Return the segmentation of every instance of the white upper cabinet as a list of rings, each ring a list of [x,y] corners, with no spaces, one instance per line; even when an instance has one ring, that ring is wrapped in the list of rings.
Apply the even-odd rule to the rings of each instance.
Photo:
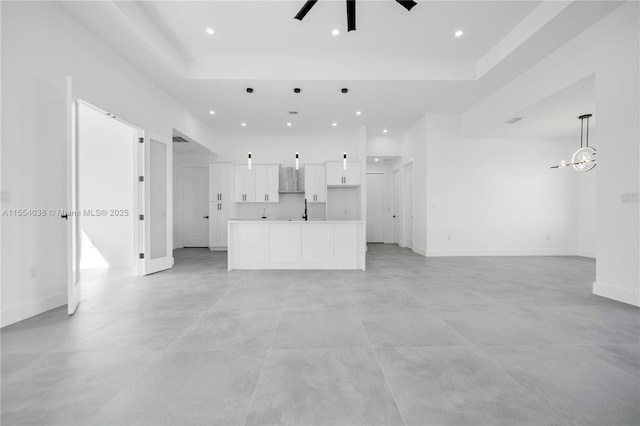
[[[255,189],[256,202],[279,202],[279,165],[255,165]]]
[[[272,203],[279,202],[279,165],[254,165],[250,171],[246,165],[236,165],[234,168],[234,194],[234,202],[255,202],[264,203],[268,202]]]
[[[233,165],[220,163],[221,164],[209,164],[209,202],[227,202],[232,201]]]
[[[255,202],[255,167],[250,170],[244,165],[236,165],[234,168],[234,202]]]
[[[326,162],[326,186],[356,186],[360,185],[360,162],[347,162],[347,167],[345,171],[343,162]]]
[[[326,180],[325,165],[305,165],[305,197],[309,203],[322,203],[326,202]]]

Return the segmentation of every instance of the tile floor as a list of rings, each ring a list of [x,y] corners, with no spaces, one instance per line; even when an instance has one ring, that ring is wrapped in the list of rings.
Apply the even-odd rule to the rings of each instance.
[[[591,295],[596,263],[579,257],[425,258],[393,245],[370,245],[366,271],[226,271],[226,254],[202,249],[176,250],[174,269],[150,276],[131,278],[97,276],[84,287],[84,299],[77,314],[68,318],[64,307],[2,329],[1,423],[7,425],[570,425],[640,425],[640,309]]]

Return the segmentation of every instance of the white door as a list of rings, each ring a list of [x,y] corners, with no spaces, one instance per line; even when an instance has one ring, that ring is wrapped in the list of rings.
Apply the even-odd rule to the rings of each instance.
[[[141,239],[144,243],[141,252],[141,273],[145,275],[171,268],[173,264],[172,245],[172,210],[171,206],[172,196],[172,147],[166,139],[144,136],[144,141],[141,145],[143,153],[139,158],[143,159],[140,169],[140,176],[144,177],[140,210],[143,217],[141,221]]]
[[[414,213],[414,202],[413,179],[413,163],[405,164],[405,187],[404,196],[405,202],[405,211],[404,209],[406,226],[405,233],[405,246],[409,248],[413,248],[413,235]]]
[[[181,215],[183,247],[208,247],[209,241],[209,201],[208,197],[209,173],[208,167],[182,167],[182,188]]]
[[[401,245],[401,225],[402,221],[401,208],[401,185],[399,169],[394,171],[393,172],[393,212],[392,216],[393,222],[393,242],[396,244]]]
[[[380,173],[366,173],[367,182],[366,190],[367,194],[366,203],[367,213],[366,218],[367,242],[384,242],[384,174]]]
[[[68,298],[68,315],[74,314],[80,302],[81,296],[81,292],[79,272],[79,256],[80,250],[78,226],[78,218],[76,214],[78,207],[78,196],[77,173],[78,169],[77,156],[77,102],[73,93],[72,78],[67,76],[66,106],[67,124],[67,186],[68,190],[67,195],[67,209],[70,211],[62,216],[67,220],[67,276]]]

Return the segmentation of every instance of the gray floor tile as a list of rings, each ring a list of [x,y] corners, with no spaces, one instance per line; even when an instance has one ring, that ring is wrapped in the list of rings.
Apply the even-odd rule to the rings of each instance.
[[[152,363],[132,382],[105,405],[91,420],[92,424],[105,425],[243,425],[265,356],[264,352],[169,352],[163,354],[157,361]]]
[[[363,315],[362,322],[367,333],[374,347],[409,347],[465,345],[471,344],[464,338],[445,323],[439,316],[426,312],[418,312],[386,314],[373,314]]]
[[[602,345],[594,349],[594,353],[611,364],[618,367],[631,374],[640,377],[640,345],[634,343],[632,344]]]
[[[371,345],[360,320],[358,316],[332,313],[292,313],[288,312],[283,314],[276,331],[272,346],[276,349],[346,348],[363,347],[370,347]]]
[[[640,381],[637,376],[628,373],[603,360],[588,346],[552,345],[554,346],[498,347],[488,347],[484,350],[501,366],[522,385],[545,401],[568,425],[640,425],[640,408],[638,396],[640,392]]]
[[[562,423],[545,406],[541,400],[527,391],[513,380],[505,371],[501,370],[471,347],[442,347],[438,348],[410,348],[376,349],[377,355],[389,385],[407,425],[470,425],[553,425]]]
[[[108,351],[122,351],[126,350],[133,351],[152,351],[163,350],[176,341],[203,313],[197,312],[168,312],[156,311],[158,312],[122,313],[114,317],[110,323],[97,331],[77,341],[75,345],[75,350]]]
[[[175,250],[175,268],[140,278],[97,270],[84,274],[83,299],[78,313],[69,318],[65,306],[2,329],[2,425],[73,425],[244,424],[295,424],[390,425],[407,423],[425,425],[546,424],[606,425],[639,424],[640,309],[592,295],[595,261],[577,257],[458,257],[426,258],[393,245],[371,245],[367,254],[367,271],[226,271],[226,253],[199,249]]]
[[[175,341],[169,349],[176,351],[211,350],[266,350],[270,347],[281,313],[277,311],[212,311],[204,314]]]
[[[247,425],[401,425],[403,422],[371,349],[331,349],[329,350],[292,350],[270,351],[247,419]]]
[[[74,353],[49,353],[43,355],[25,369],[2,380],[2,425],[85,425],[90,424],[88,420],[111,398],[137,376],[140,370],[158,355],[153,353],[118,352],[78,352]]]

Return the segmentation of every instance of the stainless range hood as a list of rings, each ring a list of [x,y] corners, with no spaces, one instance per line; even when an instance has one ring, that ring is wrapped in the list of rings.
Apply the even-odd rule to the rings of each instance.
[[[295,167],[280,167],[279,190],[279,194],[304,194],[304,168],[302,167],[298,170],[295,169]]]

